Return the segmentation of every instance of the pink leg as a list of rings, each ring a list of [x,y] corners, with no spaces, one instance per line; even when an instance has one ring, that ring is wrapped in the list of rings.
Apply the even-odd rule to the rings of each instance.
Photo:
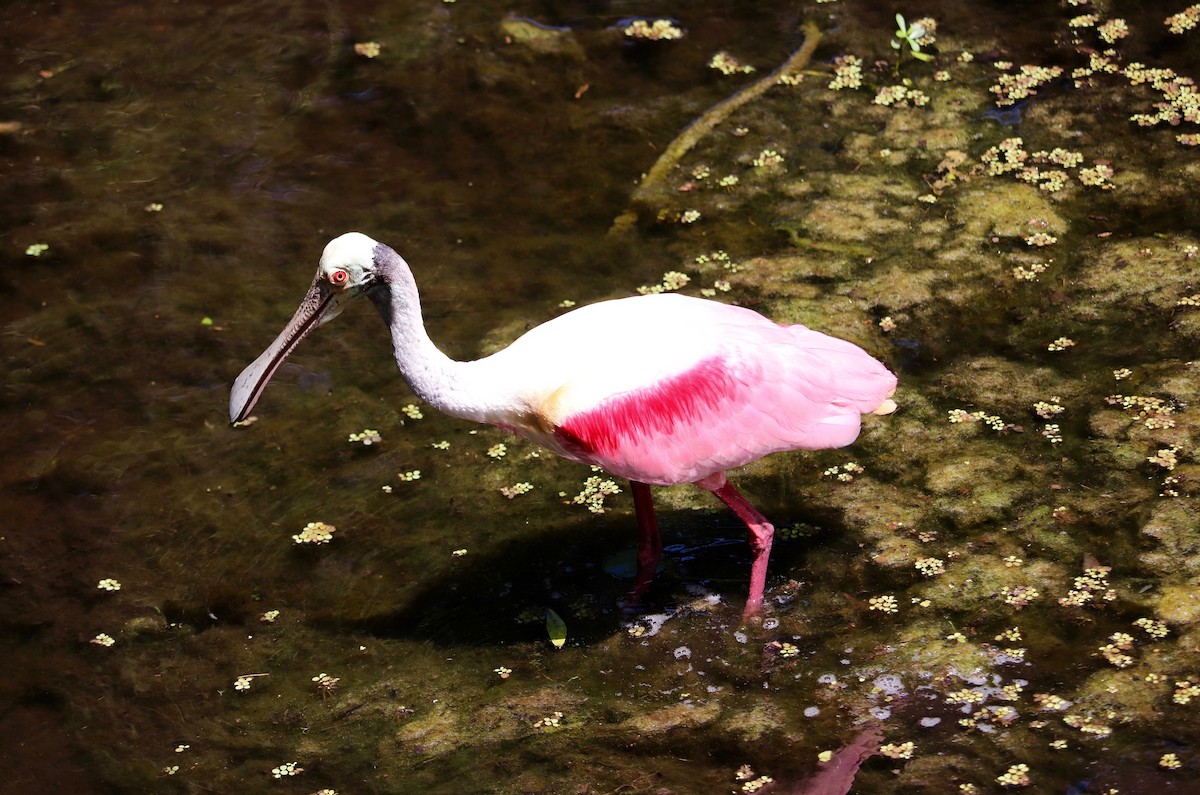
[[[636,605],[641,602],[652,581],[658,565],[662,549],[662,543],[657,523],[652,494],[649,485],[636,481],[630,481],[639,531],[639,539],[637,557],[637,571],[634,585],[627,597],[626,605]]]
[[[763,598],[769,558],[774,532],[773,525],[759,512],[729,483],[722,476],[719,487],[711,488],[709,484],[703,487],[708,488],[732,510],[747,526],[749,533],[749,541],[752,553],[752,563],[748,596],[743,613],[743,620],[757,616],[761,609]]]

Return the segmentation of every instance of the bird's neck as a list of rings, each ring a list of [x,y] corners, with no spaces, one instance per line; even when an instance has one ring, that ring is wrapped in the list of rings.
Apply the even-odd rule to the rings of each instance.
[[[414,392],[426,403],[447,414],[483,422],[490,422],[492,410],[485,395],[486,391],[475,376],[473,363],[453,360],[437,348],[429,336],[424,324],[417,287],[411,272],[399,255],[395,255],[397,262],[381,275],[384,283],[367,293],[369,298],[379,311],[390,330],[395,360],[400,371]]]

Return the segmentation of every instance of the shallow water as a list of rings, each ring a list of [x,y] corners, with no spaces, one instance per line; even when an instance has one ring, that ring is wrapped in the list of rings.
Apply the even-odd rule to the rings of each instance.
[[[742,792],[843,792],[850,778],[818,786],[822,752],[875,747],[863,732],[878,725],[885,747],[856,770],[855,792],[992,792],[1025,784],[1034,792],[1187,791],[1196,766],[1200,625],[1194,483],[1196,365],[1200,148],[1177,142],[1200,124],[1134,125],[1162,97],[1116,72],[1138,61],[1199,78],[1197,30],[1171,35],[1161,23],[1177,4],[1110,3],[1099,19],[1127,18],[1132,35],[1114,43],[1113,72],[1069,80],[1104,44],[1058,3],[934,3],[902,11],[937,18],[936,62],[894,61],[892,8],[864,2],[655,6],[687,29],[681,41],[630,44],[614,26],[645,9],[629,4],[461,2],[180,4],[14,3],[0,13],[0,154],[6,187],[0,219],[0,320],[4,326],[1,572],[3,649],[0,772],[13,792]],[[741,626],[748,560],[741,523],[696,489],[656,489],[668,551],[642,617],[620,613],[636,531],[625,485],[595,514],[572,502],[592,473],[490,428],[476,428],[421,407],[395,371],[376,313],[356,306],[305,341],[269,387],[248,427],[227,427],[228,386],[291,316],[328,238],[357,228],[397,247],[415,268],[432,336],[454,357],[478,357],[577,303],[630,294],[682,270],[686,287],[855,340],[900,374],[899,413],[870,421],[850,450],[775,455],[735,477],[778,528],[763,625]],[[809,19],[824,35],[800,85],[774,87],[703,138],[657,189],[630,200],[641,177],[690,121],[787,60]],[[987,150],[1020,135],[1026,155],[1059,147],[1082,153],[1061,192],[987,171]],[[987,88],[1024,64],[1061,65],[1066,72],[1001,117]],[[906,78],[931,101],[917,109],[874,105],[875,90]],[[850,52],[864,59],[864,89],[832,91],[833,58]],[[291,537],[316,520],[337,527],[329,545],[295,545]],[[721,49],[758,69],[726,77],[706,64]],[[546,609],[565,619],[568,642],[557,651],[547,639]],[[1082,184],[1081,169],[1112,165],[1111,189]],[[600,337],[581,356],[620,361]],[[1043,250],[1025,242],[1036,231],[1058,237]],[[620,233],[613,221],[632,207],[638,221]],[[378,445],[346,441],[375,428]],[[378,58],[353,49],[377,41]]]

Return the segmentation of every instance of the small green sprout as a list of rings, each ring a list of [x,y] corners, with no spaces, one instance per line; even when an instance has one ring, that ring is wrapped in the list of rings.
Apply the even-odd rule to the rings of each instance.
[[[919,21],[908,26],[902,14],[896,13],[897,29],[890,43],[892,48],[898,51],[898,58],[893,70],[894,74],[898,75],[904,55],[904,44],[908,44],[908,50],[912,57],[924,62],[932,61],[932,56],[922,51],[920,41],[927,33],[926,29]]]
[[[38,257],[49,249],[49,245],[45,243],[35,243],[27,247],[25,252],[27,256]]]

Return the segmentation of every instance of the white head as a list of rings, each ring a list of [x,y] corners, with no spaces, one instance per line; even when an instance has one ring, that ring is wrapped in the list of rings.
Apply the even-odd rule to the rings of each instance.
[[[363,287],[372,279],[376,271],[375,254],[376,249],[380,244],[368,236],[358,232],[348,232],[330,241],[326,246],[321,257],[318,270],[318,279],[324,279],[332,287],[341,291]]]

